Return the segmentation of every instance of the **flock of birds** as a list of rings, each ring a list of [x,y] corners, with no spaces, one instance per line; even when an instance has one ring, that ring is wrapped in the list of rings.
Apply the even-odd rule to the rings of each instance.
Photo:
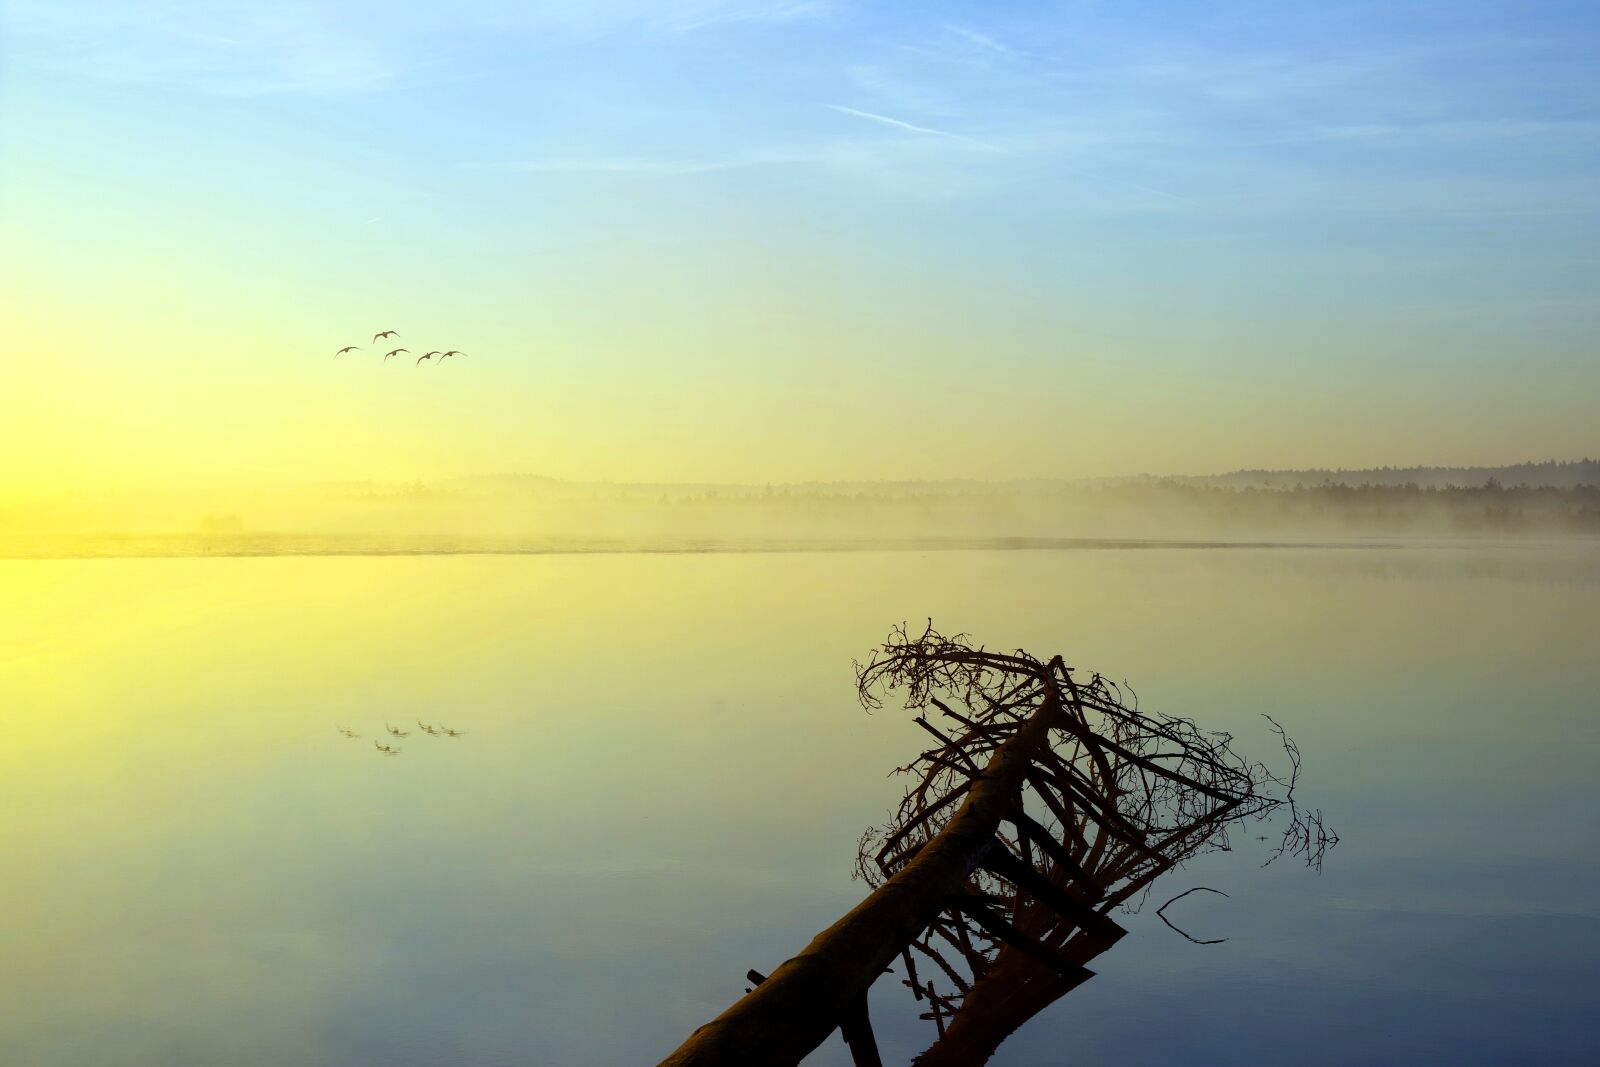
[[[465,736],[465,732],[457,729],[429,724],[418,720],[417,724],[428,736],[457,738]],[[442,363],[444,359],[467,354],[458,350],[439,351],[431,350],[417,357],[415,365],[437,356]],[[374,740],[375,750],[385,756],[399,755],[403,749],[399,746]],[[401,739],[409,737],[413,731],[400,729],[386,722],[385,726],[388,736]],[[337,726],[338,733],[348,739],[360,739],[364,735],[346,726]],[[383,330],[373,336],[372,343],[387,339],[400,337],[396,330]],[[384,360],[403,354],[411,354],[409,349],[398,347],[382,355]],[[334,359],[349,352],[363,350],[362,346],[348,345],[334,352]]]
[[[465,736],[465,732],[451,728],[424,723],[418,720],[418,726],[430,736],[456,738]],[[380,754],[387,756],[397,755],[402,751],[401,747],[375,740],[373,745]],[[403,730],[386,722],[385,727],[388,734],[393,737],[402,739],[410,736],[413,731]],[[352,739],[362,738],[362,734],[346,726],[340,726],[336,728],[342,736]]]
[[[458,350],[450,350],[446,351],[432,350],[417,357],[414,366],[437,355],[441,363],[444,359],[467,354]],[[393,330],[384,330],[374,335],[371,342],[375,344],[381,340],[400,337],[398,332]],[[408,348],[398,347],[384,354],[383,361],[394,356],[405,354],[411,354]],[[334,353],[334,359],[348,352],[363,350],[362,346],[347,345]]]

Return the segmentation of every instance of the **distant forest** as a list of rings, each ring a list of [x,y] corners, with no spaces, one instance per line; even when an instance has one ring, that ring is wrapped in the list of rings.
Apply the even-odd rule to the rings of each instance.
[[[1298,486],[1344,485],[1349,486],[1409,486],[1435,488],[1480,486],[1493,482],[1505,487],[1568,488],[1600,485],[1600,460],[1586,459],[1572,461],[1549,460],[1496,467],[1387,467],[1362,469],[1242,470],[1219,475],[1178,477],[1170,480],[1186,483],[1242,488],[1294,488]]]
[[[770,485],[578,483],[536,476],[503,475],[408,486],[346,485],[327,489],[336,496],[373,503],[409,501],[417,506],[519,501],[534,514],[581,513],[597,528],[690,531],[711,535],[1056,536],[1194,536],[1430,534],[1506,535],[1600,533],[1600,461],[1585,459],[1492,467],[1382,468],[1359,470],[1240,471],[1221,475],[1068,480],[814,482]]]
[[[344,482],[268,491],[72,494],[0,511],[0,557],[87,554],[265,553],[303,551],[507,551],[602,547],[657,548],[1029,539],[1110,539],[1247,541],[1375,537],[1560,538],[1600,536],[1600,462],[1588,459],[1483,468],[1387,468],[1347,471],[1241,471],[1210,477],[1154,477],[1084,480],[814,482],[770,485],[583,483],[521,474],[406,483]]]
[[[1171,508],[1215,528],[1327,528],[1349,532],[1387,532],[1426,531],[1513,535],[1524,533],[1600,533],[1600,484],[1588,483],[1568,485],[1507,484],[1492,475],[1480,484],[1427,485],[1412,481],[1389,484],[1366,482],[1360,484],[1295,482],[1292,487],[1212,484],[1167,479],[1096,489],[1096,493],[1128,510]]]
[[[1356,471],[1244,471],[1212,477],[1148,477],[1096,480],[845,482],[774,485],[583,484],[514,476],[414,488],[423,497],[509,495],[527,500],[581,506],[681,529],[796,534],[825,530],[840,533],[1043,535],[1217,536],[1416,533],[1492,535],[1600,533],[1600,462],[1585,460],[1483,468],[1386,468]]]

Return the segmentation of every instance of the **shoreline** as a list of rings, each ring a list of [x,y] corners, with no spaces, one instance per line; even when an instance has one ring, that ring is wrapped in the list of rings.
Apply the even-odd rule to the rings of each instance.
[[[212,538],[156,535],[75,539],[79,544],[0,544],[0,560],[175,559],[309,557],[528,556],[567,555],[678,555],[884,552],[1183,550],[1412,549],[1559,547],[1600,544],[1595,538],[1472,538],[1410,537],[1267,539],[1084,537],[951,537],[674,539],[608,540],[545,539],[522,541],[498,541],[434,537],[385,539],[296,535]]]

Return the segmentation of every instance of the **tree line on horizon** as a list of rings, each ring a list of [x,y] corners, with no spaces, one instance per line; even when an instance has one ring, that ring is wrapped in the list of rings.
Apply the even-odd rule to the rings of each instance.
[[[1600,460],[1585,458],[1577,460],[1548,460],[1489,467],[1379,467],[1369,468],[1243,469],[1216,475],[1141,475],[1076,479],[911,479],[809,481],[789,483],[635,482],[584,482],[539,475],[506,474],[396,483],[372,481],[326,483],[314,488],[331,496],[349,498],[440,497],[464,498],[505,493],[588,499],[621,498],[665,502],[673,500],[733,500],[783,498],[861,499],[1012,495],[1156,485],[1207,486],[1219,488],[1293,490],[1324,487],[1349,488],[1474,489],[1491,485],[1502,488],[1580,488],[1600,486]]]
[[[1334,528],[1350,531],[1375,528],[1515,533],[1521,531],[1600,532],[1600,475],[1593,483],[1561,486],[1510,483],[1492,475],[1477,484],[1434,485],[1413,479],[1394,483],[1298,482],[1287,485],[1212,484],[1175,478],[1154,478],[1094,485],[1017,483],[875,492],[865,487],[834,490],[777,486],[746,490],[700,487],[675,493],[659,487],[624,489],[600,486],[563,493],[494,493],[487,496],[420,484],[385,492],[376,489],[344,498],[360,506],[414,503],[448,507],[451,502],[521,501],[536,514],[554,507],[617,516],[682,516],[715,533],[717,518],[737,523],[741,517],[779,523],[818,519],[870,531],[893,519],[929,536],[974,532],[974,523],[993,535],[1020,534],[1073,533],[1073,522],[1086,517],[1181,522],[1222,529]]]

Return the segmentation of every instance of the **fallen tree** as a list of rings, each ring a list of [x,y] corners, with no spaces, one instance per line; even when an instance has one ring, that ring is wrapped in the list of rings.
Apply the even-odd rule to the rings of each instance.
[[[890,825],[863,838],[858,867],[874,891],[768,977],[752,972],[753,988],[663,1061],[663,1067],[794,1065],[840,1028],[859,1067],[880,1063],[866,1009],[867,990],[896,961],[938,1035],[917,1064],[983,1064],[1010,1033],[1089,976],[1086,964],[1125,933],[1109,914],[1174,866],[1200,853],[1227,847],[1231,826],[1288,812],[1275,855],[1297,855],[1316,866],[1337,838],[1294,801],[1299,751],[1284,737],[1291,765],[1286,777],[1234,753],[1229,734],[1200,731],[1191,720],[1144,713],[1120,688],[1096,674],[1079,680],[1059,655],[1043,661],[1025,652],[996,653],[935,631],[930,624],[920,635],[898,627],[857,671],[858,695],[868,709],[880,707],[885,693],[899,691],[934,744],[901,770],[915,779]]]

